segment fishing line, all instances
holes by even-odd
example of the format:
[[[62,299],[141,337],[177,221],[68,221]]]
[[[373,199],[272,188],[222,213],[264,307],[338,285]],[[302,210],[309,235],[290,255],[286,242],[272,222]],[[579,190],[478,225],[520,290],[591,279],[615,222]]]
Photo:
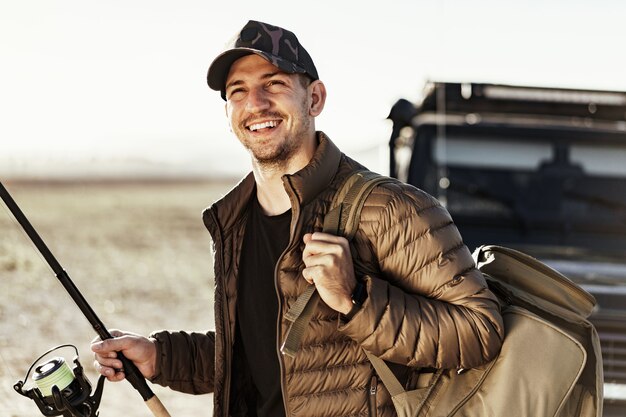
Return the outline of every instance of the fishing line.
[[[65,344],[50,349],[36,359],[29,368],[23,381],[18,381],[14,386],[15,391],[21,395],[33,400],[45,416],[52,416],[59,415],[75,417],[97,417],[105,380],[103,376],[99,378],[96,390],[91,395],[91,386],[78,359],[78,350],[75,345]],[[74,366],[72,370],[63,357],[58,356],[41,363],[37,363],[52,353],[67,347],[73,348],[76,354],[73,360]],[[34,386],[30,389],[26,388],[29,376],[34,367],[34,372],[32,378]]]
[[[52,386],[57,385],[61,391],[65,389],[75,380],[74,375],[63,357],[56,357],[48,361],[37,365],[33,379],[34,383],[44,396],[48,396],[52,395]],[[33,368],[42,359],[51,353],[66,347],[73,347],[78,358],[78,349],[73,345],[65,344],[60,345],[48,350],[33,361],[24,378],[24,383],[26,383]]]

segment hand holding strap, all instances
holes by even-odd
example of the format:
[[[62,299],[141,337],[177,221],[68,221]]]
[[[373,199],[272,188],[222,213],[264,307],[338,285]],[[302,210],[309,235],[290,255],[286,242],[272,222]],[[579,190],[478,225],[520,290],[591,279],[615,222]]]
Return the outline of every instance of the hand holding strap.
[[[331,209],[324,218],[323,232],[344,237],[349,241],[353,238],[357,231],[360,218],[360,214],[366,199],[376,185],[393,180],[370,171],[357,171],[349,177],[340,188],[336,194],[331,205]],[[319,295],[312,284],[298,298],[286,314],[285,318],[292,322],[281,349],[282,353],[290,357],[294,357],[299,347],[305,331],[319,301]]]

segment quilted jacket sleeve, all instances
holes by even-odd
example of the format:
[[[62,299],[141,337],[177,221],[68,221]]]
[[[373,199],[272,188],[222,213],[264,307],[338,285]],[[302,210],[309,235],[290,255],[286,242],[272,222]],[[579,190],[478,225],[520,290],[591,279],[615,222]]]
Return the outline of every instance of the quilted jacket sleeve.
[[[214,332],[196,333],[160,331],[150,335],[157,340],[157,352],[156,375],[150,381],[165,386],[177,391],[193,394],[213,393],[215,336]]]
[[[339,329],[363,345],[365,349],[388,361],[415,367],[458,368],[471,368],[487,362],[499,352],[503,337],[503,325],[496,297],[490,292],[482,275],[475,267],[470,251],[463,243],[460,235],[447,210],[433,197],[411,186],[396,183],[378,186],[369,197],[362,213],[360,228],[354,242],[359,257],[367,262],[367,257],[378,259],[376,272],[363,276],[368,292],[368,297],[361,310],[346,324]]]

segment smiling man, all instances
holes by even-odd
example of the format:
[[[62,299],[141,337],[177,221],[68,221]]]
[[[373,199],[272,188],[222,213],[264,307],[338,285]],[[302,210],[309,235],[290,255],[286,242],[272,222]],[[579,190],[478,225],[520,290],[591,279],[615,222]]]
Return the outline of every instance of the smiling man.
[[[209,87],[222,93],[231,130],[250,154],[252,170],[230,193],[204,211],[203,220],[213,239],[215,275],[215,330],[199,333],[160,331],[148,338],[129,333],[116,333],[117,338],[93,343],[97,369],[111,381],[124,379],[115,352],[122,351],[151,381],[188,393],[214,393],[214,416],[395,416],[388,391],[380,384],[362,349],[368,350],[391,364],[407,387],[414,387],[420,369],[473,367],[485,363],[498,353],[504,333],[496,299],[485,284],[447,211],[433,197],[406,184],[395,182],[378,185],[367,199],[352,249],[344,238],[322,233],[323,220],[339,187],[351,173],[364,167],[344,154],[314,124],[324,107],[327,93],[310,56],[291,31],[252,20],[241,29],[224,52],[213,61],[208,72]],[[283,356],[280,349],[290,325],[284,315],[309,285],[314,285],[322,298],[294,358]],[[369,272],[354,271],[352,253],[356,253]]]
[[[268,187],[260,186],[257,195],[262,206],[268,214],[279,214],[290,208],[290,203],[284,191],[281,176],[285,174],[292,174],[306,166],[311,159],[317,146],[317,142],[313,118],[321,113],[324,106],[326,95],[324,84],[318,80],[312,81],[305,75],[286,73],[259,55],[252,54],[237,59],[229,68],[226,79],[220,86],[226,99],[226,111],[232,130],[251,155],[253,171],[257,182],[261,182]],[[212,69],[221,64],[220,60],[232,58],[227,54],[223,54],[213,65]],[[211,82],[211,72],[209,72],[209,82]]]

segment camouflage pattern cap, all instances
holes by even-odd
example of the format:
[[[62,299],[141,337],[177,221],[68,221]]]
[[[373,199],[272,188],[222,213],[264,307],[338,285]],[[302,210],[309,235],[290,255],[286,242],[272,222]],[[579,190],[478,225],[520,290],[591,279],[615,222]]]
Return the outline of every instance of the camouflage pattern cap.
[[[209,87],[214,90],[221,91],[221,95],[225,100],[225,81],[231,66],[237,59],[250,54],[256,54],[262,57],[286,73],[299,73],[306,74],[314,80],[319,79],[317,71],[311,57],[298,40],[294,33],[285,29],[265,23],[250,20],[228,43],[224,51],[214,59],[209,68],[207,78]]]

